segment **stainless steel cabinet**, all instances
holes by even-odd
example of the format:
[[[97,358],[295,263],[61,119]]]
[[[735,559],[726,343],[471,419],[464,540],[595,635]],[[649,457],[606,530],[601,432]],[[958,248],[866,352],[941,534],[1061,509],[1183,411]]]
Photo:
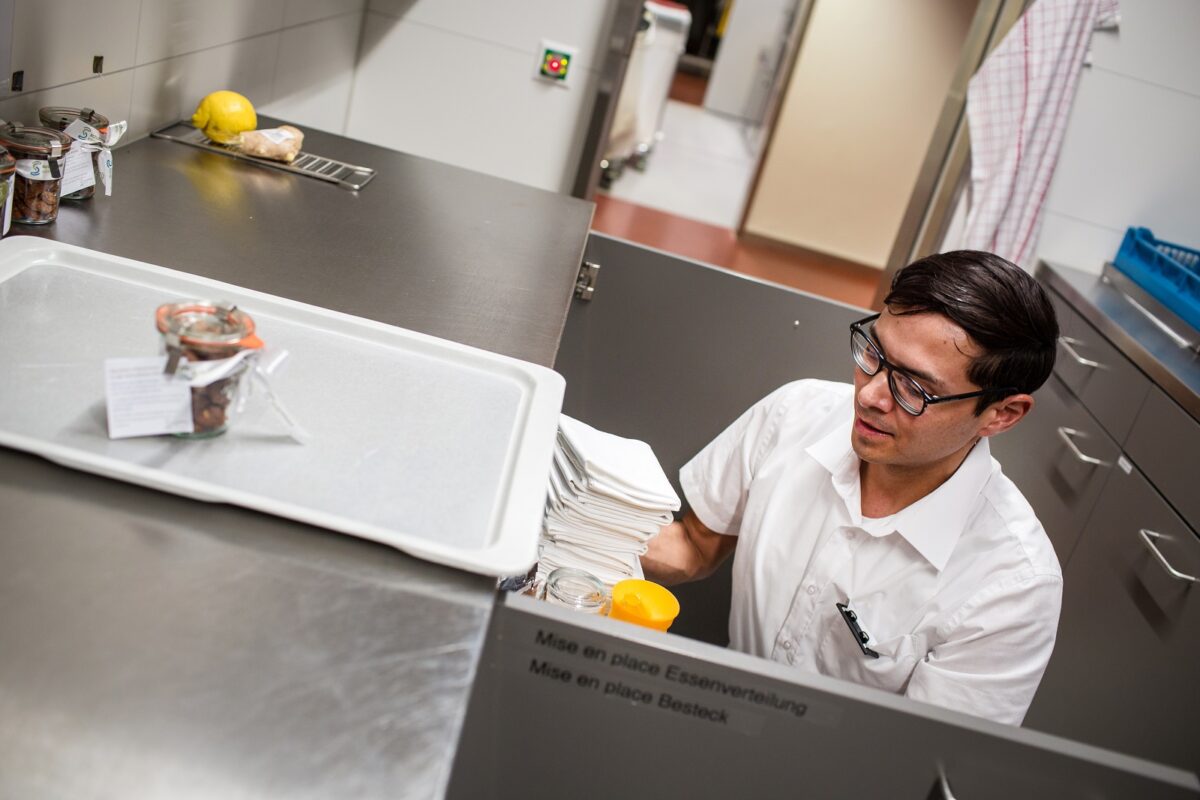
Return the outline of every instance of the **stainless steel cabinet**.
[[[1176,510],[1186,519],[1195,524],[1200,521],[1200,492],[1196,492],[1196,466],[1200,457],[1200,426],[1177,404],[1162,391],[1155,388],[1147,399],[1132,429],[1127,446],[1128,454]]]
[[[1105,481],[1120,453],[1119,447],[1057,377],[1053,375],[1037,393],[1035,410],[1013,430],[995,437],[991,443],[993,455],[1032,505],[1052,542],[1061,564],[1066,564]]]
[[[1051,292],[1050,296],[1058,314],[1060,329],[1055,372],[1081,401],[1118,443],[1124,442],[1151,384],[1138,368],[1098,331],[1057,294]]]
[[[1185,768],[1200,770],[1200,750],[1195,733],[1200,710],[1196,668],[1200,660],[1200,584],[1200,540],[1137,470],[1113,469],[1064,576],[1064,608],[1055,653],[1026,721],[1027,726]]]
[[[1194,666],[1200,658],[1200,589],[1192,578],[1200,576],[1200,542],[1194,528],[1200,515],[1192,474],[1200,444],[1200,423],[1148,377],[1163,370],[1150,358],[1158,344],[1135,339],[1110,316],[1126,303],[1100,280],[1088,295],[1079,291],[1080,281],[1044,267],[1040,274],[1052,290],[1062,330],[1054,376],[1037,395],[1039,402],[1030,418],[994,443],[997,458],[1029,499],[1055,545],[1064,567],[1064,602],[1055,652],[1025,721],[1027,726],[1191,769],[1200,769],[1200,751],[1191,732],[1200,713]],[[1061,477],[1064,451],[1093,472],[1075,486]]]

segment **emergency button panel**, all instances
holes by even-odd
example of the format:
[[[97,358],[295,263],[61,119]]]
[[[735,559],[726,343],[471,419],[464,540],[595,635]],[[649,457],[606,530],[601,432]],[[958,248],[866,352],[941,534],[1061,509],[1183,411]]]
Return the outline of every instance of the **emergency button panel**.
[[[575,59],[575,52],[574,48],[548,41],[543,40],[541,44],[537,76],[542,79],[564,87],[568,86],[572,64]]]

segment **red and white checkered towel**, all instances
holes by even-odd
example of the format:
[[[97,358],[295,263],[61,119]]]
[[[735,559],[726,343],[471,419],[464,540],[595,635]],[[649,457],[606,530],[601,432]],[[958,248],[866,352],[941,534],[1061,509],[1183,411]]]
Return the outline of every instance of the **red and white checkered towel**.
[[[993,52],[968,84],[967,111],[972,156],[970,204],[961,246],[990,251],[1028,267],[1040,228],[1043,204],[1059,155],[1077,85],[1094,28],[1115,26],[1118,20],[1118,0],[1036,0]]]

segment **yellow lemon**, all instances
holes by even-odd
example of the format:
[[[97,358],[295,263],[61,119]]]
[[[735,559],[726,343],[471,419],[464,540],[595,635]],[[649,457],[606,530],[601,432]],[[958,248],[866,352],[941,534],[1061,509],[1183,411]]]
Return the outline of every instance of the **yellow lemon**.
[[[219,143],[228,144],[236,142],[240,133],[255,129],[257,125],[256,113],[253,106],[247,98],[240,94],[225,89],[211,93],[202,99],[192,117],[192,124],[203,131],[208,138]]]

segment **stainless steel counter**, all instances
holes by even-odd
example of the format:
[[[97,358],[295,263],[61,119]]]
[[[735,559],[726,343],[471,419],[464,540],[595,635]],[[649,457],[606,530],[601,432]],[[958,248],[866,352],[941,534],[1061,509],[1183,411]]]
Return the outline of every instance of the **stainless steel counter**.
[[[329,184],[158,139],[146,139],[115,151],[115,195],[75,206],[64,203],[57,222],[46,227],[16,226],[15,233],[42,236],[189,272],[423,332],[549,366],[554,360],[594,208],[594,204],[313,130],[306,132],[305,151],[375,168],[379,174],[358,194]],[[262,118],[259,125],[275,125],[280,121]]]
[[[1040,262],[1036,276],[1064,297],[1098,330],[1196,420],[1200,422],[1200,358],[1166,333],[1133,305],[1119,290],[1101,276],[1084,272],[1054,263]]]
[[[439,797],[445,788],[494,597],[489,580],[421,562],[388,548],[237,508],[199,503],[76,472],[15,451],[0,449],[0,797]],[[158,140],[144,140],[116,151],[116,195],[62,211],[57,224],[18,232],[53,238],[396,324],[548,365],[554,357],[590,222],[591,204],[313,131],[305,149],[373,167],[380,173],[360,194]]]

